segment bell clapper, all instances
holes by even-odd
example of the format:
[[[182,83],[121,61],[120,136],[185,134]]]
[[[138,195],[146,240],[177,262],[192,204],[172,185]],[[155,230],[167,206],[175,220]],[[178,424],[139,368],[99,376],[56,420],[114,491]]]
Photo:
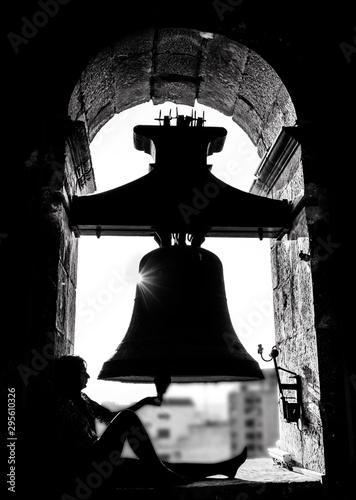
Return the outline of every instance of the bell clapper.
[[[161,402],[163,401],[163,397],[171,383],[171,379],[170,375],[166,374],[161,374],[154,377],[154,383],[156,387],[157,393],[157,397],[160,401]]]

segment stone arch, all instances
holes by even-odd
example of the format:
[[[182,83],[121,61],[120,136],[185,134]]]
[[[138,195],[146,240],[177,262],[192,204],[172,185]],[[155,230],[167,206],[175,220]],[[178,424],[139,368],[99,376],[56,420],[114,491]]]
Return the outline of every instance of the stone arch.
[[[278,199],[286,198],[292,201],[304,195],[305,189],[299,147],[288,151],[288,138],[282,137],[280,150],[275,145],[282,130],[286,128],[296,128],[296,112],[288,91],[275,70],[253,50],[222,35],[187,29],[168,29],[146,30],[121,39],[101,51],[89,62],[76,85],[69,102],[69,115],[73,121],[84,123],[89,143],[93,139],[102,126],[113,116],[129,108],[151,100],[158,105],[168,101],[194,107],[195,100],[228,116],[243,129],[257,149],[260,156],[266,158],[261,178],[251,190],[257,194]],[[310,271],[298,258],[299,252],[309,253],[306,218],[304,212],[299,218],[292,232],[281,242],[273,247],[271,251],[276,325],[276,342],[285,348],[281,357],[288,367],[298,366],[299,358],[294,360],[295,338],[301,338],[308,332],[309,353],[307,357],[317,364],[317,353],[313,323],[314,317]],[[314,470],[324,470],[322,446],[317,454],[310,435],[305,435],[303,445],[294,451],[297,462],[304,462]],[[286,426],[282,428],[281,439],[282,446],[288,449],[295,438],[295,431]],[[293,297],[293,302],[285,303],[284,296]],[[303,449],[308,449],[308,456],[302,459]]]
[[[202,72],[194,73],[194,61],[200,61],[198,54],[220,40],[226,40],[226,51],[219,50],[219,56],[227,60],[224,67],[232,70],[228,62],[231,47],[245,49],[253,59],[252,49],[262,56],[277,72],[287,87],[298,115],[298,126],[292,129],[301,142],[302,164],[296,154],[277,181],[271,171],[260,177],[259,194],[297,201],[300,193],[307,199],[295,220],[293,232],[276,244],[273,252],[276,269],[274,273],[281,352],[279,364],[302,375],[303,401],[308,422],[301,434],[294,426],[281,422],[283,437],[279,446],[290,453],[296,464],[326,474],[328,487],[337,497],[350,490],[354,452],[355,379],[349,346],[350,298],[344,282],[350,271],[351,196],[347,196],[350,160],[353,156],[354,108],[353,62],[346,59],[341,47],[352,43],[351,15],[340,2],[331,11],[310,2],[299,3],[294,11],[262,1],[258,7],[252,2],[224,2],[231,7],[220,17],[214,7],[217,2],[179,2],[173,5],[158,0],[151,2],[121,2],[118,16],[103,2],[94,9],[84,2],[71,2],[32,37],[26,27],[38,10],[38,2],[29,2],[25,13],[20,2],[12,3],[7,16],[7,27],[18,36],[24,28],[28,36],[19,47],[20,53],[15,55],[9,44],[6,56],[8,89],[5,100],[6,142],[3,177],[1,241],[3,324],[9,325],[8,337],[15,348],[4,352],[11,375],[8,387],[17,385],[18,417],[28,414],[26,400],[36,376],[32,374],[27,387],[16,369],[20,362],[31,368],[52,335],[56,356],[69,350],[73,341],[72,309],[75,299],[77,241],[68,223],[71,197],[77,190],[76,170],[84,171],[84,179],[90,164],[87,132],[92,137],[110,115],[145,100],[189,96],[187,88],[201,103]],[[261,117],[248,93],[238,91],[239,108],[244,115],[240,122],[254,134],[261,155],[271,141],[282,124],[294,124],[287,119],[290,101],[277,97],[269,113]],[[91,81],[88,60],[104,46],[109,59],[120,68],[120,96],[114,94],[114,80],[107,79],[114,99],[96,101],[96,82],[103,82],[99,63]],[[225,95],[234,96],[235,87],[229,93],[222,75],[212,67],[209,72],[210,83],[219,81],[225,97],[218,99],[218,85],[211,85],[211,95],[204,102],[215,102],[221,112],[226,108]],[[251,88],[261,84],[256,70],[253,79],[248,77],[249,63],[246,57],[239,89],[245,84]],[[300,301],[301,309],[292,311],[292,303],[311,289],[314,299]],[[129,45],[121,55],[112,58],[114,45],[123,47],[125,39]],[[147,38],[132,35],[115,42],[119,37],[142,28]],[[35,446],[31,442],[23,471],[28,470]],[[175,58],[173,75],[160,71],[171,66],[173,43]],[[275,165],[276,156],[268,151],[266,165]],[[68,103],[77,81],[70,108],[71,123],[67,121]],[[149,30],[150,26],[178,27],[174,29]],[[108,71],[107,61],[102,56],[102,69]],[[180,77],[179,62],[187,67]],[[89,182],[80,195],[93,189]],[[180,29],[191,26],[205,32]],[[152,66],[152,53],[156,55],[157,66]],[[135,49],[134,42],[140,42],[141,52]],[[124,78],[130,73],[134,77],[131,81]],[[146,90],[141,95],[143,78]]]
[[[196,99],[201,103],[231,117],[247,134],[262,156],[271,145],[283,126],[294,126],[296,119],[296,113],[290,96],[285,86],[273,68],[253,50],[222,35],[190,29],[167,28],[158,30],[150,29],[126,36],[102,50],[88,63],[74,89],[69,102],[69,116],[74,120],[85,121],[89,142],[107,121],[115,114],[152,99],[154,105],[168,101],[193,106]]]
[[[308,213],[313,211],[302,199],[315,197],[315,184],[305,179],[304,160],[298,139],[296,111],[287,88],[270,64],[250,48],[222,35],[190,29],[167,28],[155,30],[150,29],[127,36],[106,47],[89,61],[74,89],[69,102],[68,115],[73,122],[79,125],[89,144],[104,124],[117,114],[129,108],[152,100],[157,105],[168,101],[191,106],[197,101],[228,116],[245,131],[263,159],[261,163],[261,177],[251,189],[252,193],[277,199],[286,198],[295,204],[297,208],[293,230],[280,241],[273,245],[271,251],[276,329],[276,343],[282,347],[281,364],[303,375],[303,392],[312,383],[316,390],[320,389],[317,373],[318,353],[313,296],[312,269],[301,257],[309,258],[312,253],[307,223]],[[281,421],[281,447],[291,453],[295,462],[320,473],[325,471],[323,440],[321,430],[316,444],[314,428],[321,428],[321,411],[312,412],[308,410],[306,416],[310,423],[302,435],[298,429]],[[311,363],[315,369],[307,374],[306,367]],[[86,192],[94,191],[93,183]],[[289,131],[281,135],[285,128]]]

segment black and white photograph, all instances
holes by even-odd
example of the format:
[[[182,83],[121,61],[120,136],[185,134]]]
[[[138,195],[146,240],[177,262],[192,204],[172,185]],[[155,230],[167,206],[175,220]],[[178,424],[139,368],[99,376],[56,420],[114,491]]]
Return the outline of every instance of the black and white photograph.
[[[0,234],[1,422],[1,498],[52,500],[353,500],[356,493],[356,349],[354,320],[355,238],[354,192],[356,124],[356,3],[348,1],[214,0],[146,1],[22,0],[3,4],[3,158],[1,171]]]

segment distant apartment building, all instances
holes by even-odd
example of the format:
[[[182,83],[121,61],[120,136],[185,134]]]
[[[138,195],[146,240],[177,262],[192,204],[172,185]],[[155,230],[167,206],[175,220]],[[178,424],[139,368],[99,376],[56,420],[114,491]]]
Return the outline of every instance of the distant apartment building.
[[[189,434],[190,426],[198,423],[199,417],[192,398],[172,398],[166,397],[160,407],[148,406],[144,407],[137,412],[144,424],[154,444],[157,453],[161,459],[170,460],[181,461],[182,455],[178,445],[183,442]]]
[[[173,462],[205,462],[223,460],[230,456],[230,431],[228,422],[206,420],[197,409],[191,398],[166,398],[161,407],[145,406],[138,413],[148,432],[158,455],[161,459]]]
[[[274,369],[263,369],[265,380],[251,383],[245,382],[236,383],[236,389],[229,393],[224,408],[221,407],[214,417],[208,416],[196,406],[193,399],[188,397],[165,397],[161,406],[145,406],[136,412],[141,419],[151,439],[157,453],[161,459],[173,462],[211,462],[224,460],[241,452],[245,444],[248,449],[248,458],[268,456],[267,448],[274,447],[279,437],[277,384]],[[134,453],[126,441],[123,453],[125,457],[135,457]],[[117,411],[125,408],[106,401],[103,405]],[[99,434],[104,430],[105,425],[97,423]]]
[[[274,369],[262,369],[265,380],[254,382],[241,382],[237,383],[236,390],[229,393],[229,411],[231,451],[233,455],[239,453],[246,445],[248,450],[248,458],[252,458],[268,456],[267,448],[274,447],[279,437],[278,402],[277,384],[276,375]]]

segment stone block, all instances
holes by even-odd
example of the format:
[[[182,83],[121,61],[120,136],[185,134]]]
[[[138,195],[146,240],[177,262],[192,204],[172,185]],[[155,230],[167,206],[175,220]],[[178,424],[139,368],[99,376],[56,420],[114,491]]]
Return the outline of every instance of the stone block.
[[[77,121],[73,123],[71,134],[67,140],[65,156],[66,157],[65,166],[66,177],[65,186],[66,191],[69,198],[76,194],[88,194],[94,192],[96,188],[94,174],[92,167],[88,136],[86,126],[83,121]],[[82,178],[85,182],[83,186],[79,185],[78,178]],[[83,174],[86,174],[84,179]]]
[[[292,158],[289,161],[287,166],[276,180],[272,191],[273,193],[273,197],[277,199],[287,199],[290,201],[294,201],[304,193],[304,182],[303,171],[300,158],[301,152],[300,146],[298,147]]]
[[[292,292],[290,279],[281,284],[278,288],[274,290],[273,296],[274,306],[274,311],[275,331],[276,341],[279,342],[285,340],[293,331],[293,316],[292,299],[291,294]]]
[[[175,103],[193,107],[195,102],[196,94],[196,87],[195,82],[189,81],[176,81],[174,82],[160,78],[160,79],[154,81],[153,88],[153,93],[152,98],[154,105],[161,104],[167,101],[171,101]]]
[[[287,89],[283,83],[279,89],[276,95],[275,100],[275,106],[281,110],[283,114],[283,118],[284,126],[294,126],[296,122],[297,117],[295,109],[290,95]]]
[[[264,156],[268,149],[268,145],[266,144],[262,135],[263,134],[261,134],[258,140],[257,145],[257,151],[258,155],[262,158]]]
[[[162,54],[157,54],[153,62],[155,70],[154,74],[158,76],[163,75],[177,75],[187,77],[193,79],[197,77],[198,68],[199,64],[199,58],[195,56],[185,55],[187,54],[167,53]]]
[[[314,327],[315,318],[314,311],[313,302],[310,300],[313,295],[311,271],[310,264],[307,262],[301,260],[297,252],[297,249],[295,257],[292,261],[292,265],[294,270],[292,295],[293,307],[293,328],[301,334],[301,342],[303,342],[303,332],[312,331]]]
[[[151,29],[148,29],[133,33],[132,35],[120,38],[111,45],[113,57],[118,56],[122,56],[129,57],[140,54],[144,53],[148,53],[152,51],[154,42],[155,34],[155,30]]]
[[[296,116],[293,104],[292,105],[291,99],[284,85],[281,85],[273,103],[268,114],[265,118],[265,123],[263,129],[262,136],[265,144],[269,147],[271,146],[283,127],[290,126],[294,126],[296,121]]]
[[[212,39],[206,41],[202,48],[201,65],[199,72],[200,81],[199,96],[199,102],[220,111],[228,116],[233,116],[234,109],[247,55],[247,48],[241,46],[236,42],[232,42],[224,37],[220,36],[216,36]]]
[[[202,39],[198,31],[175,28],[171,28],[169,29],[161,29],[157,31],[155,43],[155,51],[158,53],[162,53],[166,52],[184,54],[194,56],[200,51],[201,47]]]
[[[202,83],[200,82],[199,92],[197,99],[199,103],[206,106],[216,110],[225,115],[229,117],[231,116],[234,108],[235,98],[233,94],[227,95],[219,86],[217,82],[210,82],[204,85],[202,91]]]
[[[74,350],[74,346],[73,341],[75,339],[69,339],[66,335],[61,333],[62,332],[56,332],[55,339],[55,358],[57,358],[67,354],[72,354]]]
[[[115,56],[113,59],[112,74],[114,91],[113,102],[115,113],[119,113],[127,109],[149,101],[150,99],[150,78],[152,62],[150,53],[146,53],[141,55],[128,58],[123,58]]]
[[[267,122],[264,126],[262,131],[262,135],[263,141],[268,150],[270,148],[281,131],[284,124],[284,116],[282,111],[275,103],[272,107],[270,112],[267,118]]]
[[[234,108],[233,115],[233,121],[239,125],[244,131],[255,145],[257,144],[261,133],[263,123],[261,118],[251,104],[242,99],[237,97]]]
[[[272,109],[275,100],[279,92],[281,85],[281,80],[277,74],[270,65],[254,52],[250,51],[248,57],[244,70],[241,83],[239,87],[239,94],[251,104],[258,114],[265,121]]]
[[[295,464],[320,473],[324,472],[324,457],[321,418],[319,407],[319,380],[318,357],[315,328],[315,321],[312,276],[310,264],[300,259],[299,254],[301,248],[308,250],[308,238],[298,238],[291,240],[284,238],[281,242],[274,246],[272,256],[272,265],[274,278],[274,291],[276,339],[279,350],[278,365],[299,375],[302,382],[303,406],[306,418],[302,432],[292,424],[281,421],[280,447],[291,454]],[[292,382],[286,373],[280,372],[282,383]],[[294,392],[284,391],[285,396],[295,396]]]
[[[281,421],[281,428],[280,447],[291,454],[293,464],[321,474],[325,474],[324,453],[323,439],[320,427],[314,426],[309,426],[303,429],[301,433],[294,425]]]
[[[57,290],[56,311],[57,311],[56,318],[56,329],[70,341],[74,340],[75,316],[75,301],[76,295],[75,288],[63,267],[60,261],[58,268]]]
[[[74,121],[78,119],[80,115],[84,113],[83,103],[81,97],[81,86],[80,81],[79,79],[75,86],[71,95],[68,107],[68,114],[70,118]]]
[[[99,109],[106,105],[106,103],[112,99],[114,93],[111,64],[112,56],[111,48],[106,48],[90,61],[86,69],[81,76],[81,91],[85,109],[87,111],[91,108]]]
[[[78,241],[69,227],[69,223],[67,215],[63,209],[62,227],[60,237],[60,244],[59,255],[62,265],[74,287],[76,287],[77,281],[77,269],[78,247]]]
[[[88,140],[90,144],[92,142],[96,135],[105,124],[114,116],[115,112],[114,107],[112,102],[110,100],[105,106],[101,108],[97,111],[95,108],[91,108],[88,118]],[[97,115],[92,115],[94,110],[98,112],[95,114]]]
[[[291,277],[291,270],[288,264],[289,259],[288,252],[287,242],[282,241],[280,242],[276,242],[272,249],[271,254],[271,260],[272,284],[273,288],[280,287],[284,283],[290,281]]]

